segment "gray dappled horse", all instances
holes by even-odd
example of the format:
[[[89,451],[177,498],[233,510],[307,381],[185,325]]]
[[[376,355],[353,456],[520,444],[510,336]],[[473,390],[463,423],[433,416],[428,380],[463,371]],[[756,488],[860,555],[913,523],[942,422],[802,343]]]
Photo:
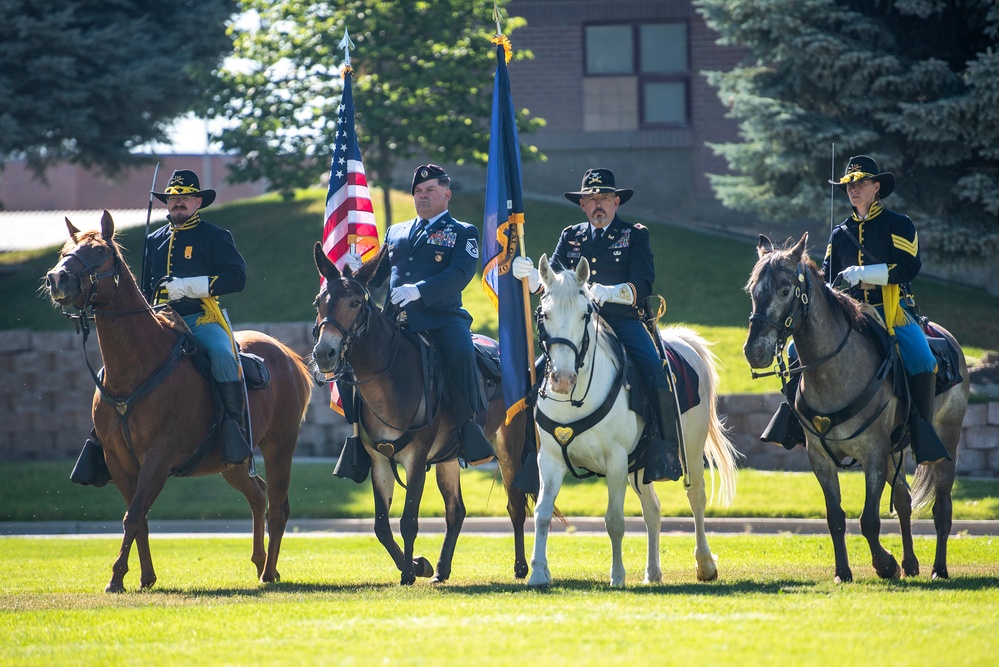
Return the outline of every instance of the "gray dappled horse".
[[[539,306],[548,338],[549,361],[546,391],[539,395],[536,410],[560,425],[551,432],[541,428],[538,458],[541,486],[535,510],[535,539],[529,587],[547,588],[552,582],[547,556],[547,542],[555,501],[566,472],[579,467],[606,477],[608,496],[605,524],[612,545],[611,586],[624,586],[626,574],[622,557],[622,541],[625,530],[624,501],[629,482],[640,499],[648,536],[645,583],[659,583],[662,579],[659,546],[661,524],[660,503],[653,485],[642,483],[641,470],[629,475],[629,458],[638,446],[645,425],[642,417],[629,409],[629,387],[620,381],[621,363],[611,347],[612,329],[594,312],[587,283],[590,275],[588,260],[582,258],[576,268],[555,273],[545,255],[539,261],[539,274],[545,289]],[[735,498],[737,454],[716,411],[718,376],[708,343],[690,329],[669,326],[659,335],[689,363],[699,378],[699,403],[681,415],[685,451],[684,466],[686,495],[694,518],[696,575],[701,582],[717,579],[717,562],[707,543],[703,518],[707,501],[704,478],[705,462],[720,475],[718,499],[727,506]],[[603,410],[607,412],[588,428],[581,425]]]
[[[846,522],[841,503],[838,470],[844,457],[857,460],[865,473],[866,498],[860,520],[861,530],[871,549],[873,567],[881,578],[918,575],[920,565],[912,547],[911,516],[932,501],[937,542],[932,577],[947,577],[946,551],[952,518],[952,491],[961,427],[968,403],[969,383],[965,358],[955,339],[939,325],[934,325],[958,349],[960,383],[936,397],[933,424],[952,459],[917,466],[910,495],[905,479],[901,450],[893,446],[892,435],[906,420],[906,402],[894,396],[892,372],[877,380],[883,362],[860,307],[854,300],[826,285],[806,251],[807,233],[792,247],[777,248],[767,237],[760,235],[757,261],[746,287],[754,306],[743,354],[753,369],[769,368],[779,356],[788,337],[792,337],[803,369],[799,397],[817,417],[805,428],[809,461],[824,493],[828,524],[834,547],[836,581],[852,581],[845,540]],[[901,566],[880,543],[880,500],[889,475],[904,548]],[[828,419],[867,391],[872,395],[853,415],[840,422]]]

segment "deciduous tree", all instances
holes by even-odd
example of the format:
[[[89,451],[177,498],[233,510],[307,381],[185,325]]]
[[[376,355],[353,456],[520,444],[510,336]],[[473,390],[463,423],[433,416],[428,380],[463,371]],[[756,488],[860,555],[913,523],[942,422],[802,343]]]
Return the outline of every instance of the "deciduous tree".
[[[354,44],[351,55],[355,123],[369,182],[389,186],[394,165],[419,151],[441,162],[484,162],[487,158],[495,48],[489,41],[495,32],[492,0],[445,0],[402,2],[391,0],[349,0],[333,3],[302,3],[295,0],[243,0],[243,8],[260,20],[238,25],[235,37],[239,59],[223,71],[214,114],[234,124],[219,135],[225,147],[238,149],[242,156],[234,169],[234,178],[244,180],[267,178],[275,188],[286,192],[315,183],[330,162],[342,85],[343,52],[338,45],[347,29]],[[502,27],[508,36],[522,21],[508,20]],[[538,125],[522,112],[522,130]],[[388,216],[392,214],[386,191],[385,204]],[[522,150],[529,158],[531,147]]]

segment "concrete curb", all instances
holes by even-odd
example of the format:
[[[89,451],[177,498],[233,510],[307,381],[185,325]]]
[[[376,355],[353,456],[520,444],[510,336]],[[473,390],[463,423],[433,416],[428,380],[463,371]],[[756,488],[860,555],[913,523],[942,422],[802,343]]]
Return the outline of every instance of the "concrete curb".
[[[821,519],[750,518],[705,518],[707,533],[720,534],[794,534],[811,535],[828,533],[826,521]],[[50,522],[0,522],[0,536],[116,536],[122,533],[121,522],[54,521]],[[205,536],[209,534],[232,535],[250,535],[251,529],[249,518],[236,520],[153,520],[148,523],[153,536],[180,535]],[[373,534],[373,519],[302,519],[288,521],[287,536],[301,535],[313,537]],[[513,534],[510,522],[506,517],[466,518],[462,533],[504,536]],[[569,517],[566,523],[552,521],[552,532],[605,535],[604,519],[600,517]],[[951,535],[999,536],[999,521],[985,520],[953,521]],[[688,517],[663,517],[661,524],[663,533],[694,534],[693,519]],[[426,534],[446,532],[444,518],[420,518],[420,532]],[[935,536],[931,519],[913,521],[913,535]],[[626,517],[626,533],[645,534],[645,524],[640,517]],[[899,535],[897,520],[883,519],[881,526],[882,535]],[[860,535],[859,519],[847,521],[847,533]],[[524,530],[530,535],[534,530],[534,519],[528,519]],[[399,519],[392,519],[393,531],[399,533]]]

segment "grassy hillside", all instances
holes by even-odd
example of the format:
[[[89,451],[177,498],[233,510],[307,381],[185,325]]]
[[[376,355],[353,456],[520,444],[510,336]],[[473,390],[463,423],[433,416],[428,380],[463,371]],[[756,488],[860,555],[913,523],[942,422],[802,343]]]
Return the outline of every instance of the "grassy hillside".
[[[753,382],[741,353],[751,303],[742,289],[756,258],[754,242],[713,235],[641,220],[653,228],[652,241],[657,267],[656,290],[667,298],[666,322],[692,325],[707,339],[716,343],[714,349],[725,366],[722,388],[724,392],[774,391],[776,384],[766,381]],[[271,195],[208,209],[205,218],[231,230],[248,264],[248,285],[243,293],[226,297],[223,301],[235,323],[311,320],[315,316],[311,304],[319,285],[311,248],[321,235],[325,192],[308,189],[289,202]],[[39,291],[45,272],[55,264],[58,247],[0,256],[0,292],[4,305],[0,317],[0,329],[54,330],[70,327]],[[923,311],[950,329],[967,347],[970,357],[979,357],[984,349],[999,350],[999,299],[978,290],[964,289],[922,278],[914,284]],[[585,219],[577,207],[550,202],[529,201],[526,211],[528,250],[533,260],[552,250],[562,228]],[[465,291],[465,304],[475,319],[475,329],[495,336],[496,316],[476,279]],[[483,205],[482,193],[456,192],[450,210],[458,218],[481,226]],[[123,230],[118,240],[126,248],[126,259],[138,272],[143,228]],[[391,193],[396,220],[412,215],[412,199],[402,191]],[[380,191],[374,197],[376,218],[384,225]],[[77,220],[79,226],[95,226],[98,220]],[[620,212],[629,219],[627,205]],[[162,208],[154,214],[161,220]]]

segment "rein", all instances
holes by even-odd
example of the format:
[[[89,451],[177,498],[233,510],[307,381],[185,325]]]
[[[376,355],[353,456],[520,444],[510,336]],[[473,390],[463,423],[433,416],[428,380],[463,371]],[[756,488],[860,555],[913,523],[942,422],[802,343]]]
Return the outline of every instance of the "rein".
[[[624,384],[625,364],[622,359],[613,383],[600,406],[590,414],[568,423],[557,422],[543,412],[539,404],[535,405],[535,418],[538,426],[553,436],[560,446],[565,464],[572,475],[578,479],[585,479],[599,474],[588,470],[581,474],[572,464],[569,458],[568,447],[576,437],[602,421],[613,407]],[[590,330],[594,310],[593,303],[588,303],[586,312],[582,317],[584,324],[584,334],[579,346],[569,339],[549,336],[544,325],[546,315],[539,304],[536,313],[537,327],[540,344],[550,364],[550,347],[556,344],[561,344],[570,348],[575,355],[574,369],[577,373],[586,363],[585,356],[590,347]],[[582,398],[578,400],[572,399],[576,387],[574,386],[569,401],[550,398],[542,385],[538,398],[560,403],[568,403],[575,408],[582,407],[591,389],[594,375],[597,343],[592,350],[589,378]],[[548,376],[547,368],[543,379],[546,385]],[[599,337],[601,331],[597,330],[595,336]]]
[[[387,366],[370,377],[362,380],[356,374],[348,359],[351,345],[358,340],[367,332],[373,309],[368,288],[355,281],[350,281],[359,285],[363,291],[364,301],[364,308],[358,312],[349,328],[344,326],[333,317],[328,315],[317,321],[313,328],[314,343],[318,343],[323,326],[330,325],[336,328],[343,337],[336,367],[329,378],[324,378],[323,382],[332,380],[353,387],[358,387],[375,381],[386,375],[395,365],[401,345],[402,333],[401,327],[392,323],[393,352]],[[436,396],[431,397],[430,390],[432,372],[427,354],[422,351],[422,347],[418,345],[422,357],[425,382],[424,398],[417,406],[408,428],[395,426],[384,419],[370,404],[366,403],[368,409],[381,424],[392,430],[402,432],[401,436],[394,440],[377,442],[379,452],[383,444],[389,446],[392,450],[388,457],[405,447],[418,432],[430,426],[437,420],[442,404],[442,392],[437,392]],[[423,423],[416,426],[411,426],[423,403],[427,405],[429,409]],[[329,296],[328,284],[316,299],[317,309],[323,295]],[[363,421],[359,410],[358,419],[363,428]],[[343,377],[344,372],[349,373],[350,377]],[[397,480],[401,483],[396,473]]]
[[[539,342],[547,360],[542,386],[539,390],[539,397],[544,398],[549,398],[546,390],[548,374],[548,367],[551,362],[551,355],[549,349],[552,345],[561,344],[570,348],[574,355],[574,371],[578,372],[585,364],[585,357],[590,345],[590,326],[594,310],[592,303],[588,303],[587,310],[582,317],[584,324],[584,333],[578,349],[574,342],[568,339],[559,337],[550,338],[544,325],[546,314],[539,305],[536,311],[536,317]],[[557,399],[549,399],[555,402],[569,402],[572,406],[577,408],[583,405],[592,385],[593,373],[591,372],[582,398],[577,400],[572,398],[576,388],[574,385],[568,401]],[[596,348],[594,345],[592,360],[595,361]]]
[[[77,273],[63,269],[78,282],[81,292],[85,292],[83,274],[90,272],[87,279],[91,287],[82,306],[77,307],[78,314],[72,314],[63,309],[63,315],[74,322],[78,333],[82,334],[82,347],[86,364],[102,400],[111,405],[118,414],[124,438],[132,459],[137,468],[141,468],[131,435],[128,417],[131,407],[169,377],[177,367],[182,357],[194,354],[197,346],[185,335],[179,335],[168,358],[128,396],[118,397],[111,394],[102,379],[105,370],[95,371],[87,353],[87,344],[90,332],[89,320],[101,316],[127,315],[155,311],[162,307],[150,307],[120,311],[95,311],[94,307],[102,307],[112,301],[120,284],[120,257],[112,250],[113,266],[108,271],[98,272],[92,270],[106,263],[106,257],[87,265],[75,251],[63,256],[72,257],[85,266]],[[115,287],[111,296],[103,304],[94,303],[93,299],[99,288],[100,280],[113,276]],[[214,425],[209,431],[208,442],[213,438]],[[202,446],[193,456],[199,456],[206,447]]]
[[[750,323],[758,321],[774,328],[778,333],[774,351],[776,363],[773,371],[764,373],[751,372],[753,379],[777,375],[782,381],[782,391],[795,416],[805,429],[817,437],[826,453],[839,469],[849,469],[856,465],[856,461],[843,465],[831,450],[827,441],[840,442],[849,441],[859,436],[873,424],[887,408],[894,393],[894,384],[892,394],[851,435],[841,438],[829,438],[826,434],[834,427],[849,420],[861,412],[876,395],[895,364],[896,354],[894,345],[889,345],[888,353],[869,383],[849,404],[834,413],[822,414],[811,409],[797,385],[793,396],[787,396],[788,379],[792,376],[818,367],[837,356],[844,348],[853,330],[846,313],[842,313],[848,324],[846,334],[834,350],[809,363],[789,369],[784,356],[787,339],[793,335],[796,325],[802,325],[807,319],[810,305],[809,294],[812,284],[809,273],[804,269],[804,262],[799,262],[794,272],[778,265],[776,269],[796,277],[795,297],[785,310],[782,324],[775,323],[759,312],[753,311],[750,316]],[[893,375],[893,384],[899,379]]]

